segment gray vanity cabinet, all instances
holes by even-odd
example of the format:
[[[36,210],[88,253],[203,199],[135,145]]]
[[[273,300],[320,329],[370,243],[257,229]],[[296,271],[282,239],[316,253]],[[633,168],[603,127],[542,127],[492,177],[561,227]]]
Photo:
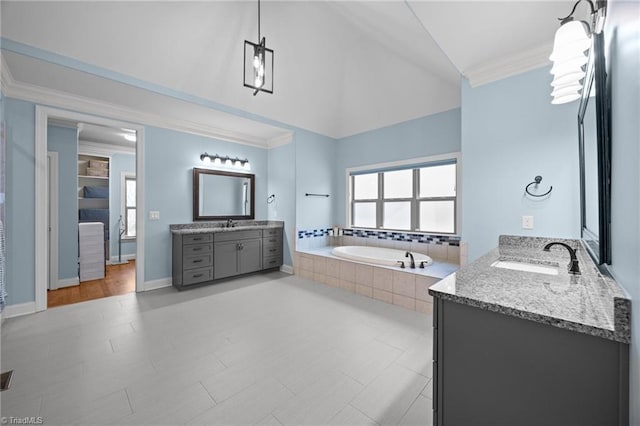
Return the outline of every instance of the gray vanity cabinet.
[[[434,425],[523,425],[540,426],[567,425],[620,426],[628,424],[629,345],[606,339],[460,304],[434,297],[433,397]]]
[[[214,236],[214,279],[218,279],[262,270],[262,230],[250,230],[248,231],[235,231],[216,233]]]
[[[269,229],[264,229],[262,242],[263,254],[262,265],[263,269],[279,268],[283,263],[283,237],[282,228],[273,228]]]
[[[216,227],[209,232],[195,228],[195,233],[190,229],[181,227],[172,229],[172,272],[173,286],[180,290],[191,286],[212,284],[219,279],[223,279],[264,270],[278,269],[283,263],[283,232],[282,227],[267,226],[263,227],[255,226],[240,229]]]
[[[173,235],[172,281],[174,286],[180,288],[205,282],[213,279],[213,234],[204,233],[200,234]]]

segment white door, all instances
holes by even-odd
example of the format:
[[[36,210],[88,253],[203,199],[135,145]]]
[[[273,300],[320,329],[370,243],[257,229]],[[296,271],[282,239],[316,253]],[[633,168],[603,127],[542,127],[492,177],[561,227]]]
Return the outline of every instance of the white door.
[[[48,246],[49,250],[48,263],[49,267],[48,282],[48,290],[54,290],[58,288],[58,196],[58,152],[47,152],[48,191]]]

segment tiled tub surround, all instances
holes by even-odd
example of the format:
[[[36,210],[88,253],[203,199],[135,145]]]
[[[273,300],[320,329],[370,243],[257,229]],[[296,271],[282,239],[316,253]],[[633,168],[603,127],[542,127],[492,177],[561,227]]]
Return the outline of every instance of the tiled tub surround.
[[[297,230],[296,250],[301,251],[320,249],[327,246],[369,246],[398,249],[427,255],[436,260],[462,265],[466,265],[466,244],[462,243],[459,237],[384,231],[378,231],[344,228],[339,231],[343,234],[335,237],[331,228]]]
[[[429,294],[447,300],[483,309],[624,343],[630,343],[630,319],[631,301],[615,281],[601,273],[586,252],[580,241],[544,238],[500,236],[498,247],[471,264],[429,288]],[[560,273],[555,276],[497,268],[491,266],[496,260],[512,260],[533,263],[557,265]],[[569,257],[566,248],[554,246],[549,253],[542,251],[543,246],[552,241],[562,241],[577,249],[581,275],[569,275],[565,269]]]
[[[432,312],[432,298],[428,293],[428,288],[439,281],[457,270],[458,265],[435,259],[433,264],[423,269],[419,268],[412,269],[368,264],[341,259],[331,254],[332,246],[297,249],[294,265],[295,274],[301,277],[334,287],[340,288],[354,293],[427,314]]]
[[[227,228],[227,221],[198,222],[183,224],[170,224],[170,230],[172,234],[188,234],[224,232],[246,230],[255,228],[259,228],[263,229],[268,228],[284,228],[284,221],[250,220],[233,220],[233,226]]]

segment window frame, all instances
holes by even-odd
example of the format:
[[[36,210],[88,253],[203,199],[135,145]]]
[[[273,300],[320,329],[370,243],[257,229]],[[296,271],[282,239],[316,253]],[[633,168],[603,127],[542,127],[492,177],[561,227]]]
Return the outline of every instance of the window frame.
[[[136,229],[136,236],[127,236],[126,230],[128,229],[128,218],[127,211],[131,209],[137,210],[137,197],[136,200],[136,207],[128,207],[126,204],[126,186],[127,180],[132,180],[136,182],[136,193],[138,189],[136,174],[131,172],[122,172],[121,175],[120,189],[121,197],[120,209],[120,213],[122,217],[125,228],[125,232],[122,236],[122,240],[126,240],[131,241],[136,240],[137,236],[137,226]]]
[[[461,204],[462,200],[461,187],[461,156],[459,152],[400,161],[374,164],[346,169],[346,222],[350,228],[436,235],[459,236],[461,232]],[[420,181],[419,168],[442,165],[448,162],[456,163],[456,195],[441,197],[420,197],[419,179]],[[454,201],[454,229],[452,233],[442,232],[435,232],[418,230],[420,210],[420,203],[430,201]],[[393,171],[412,169],[413,194],[412,198],[384,198],[384,173]],[[410,229],[395,229],[383,227],[385,202],[403,202],[409,201],[411,205]],[[354,193],[354,175],[378,174],[378,197],[374,199],[362,199],[354,200],[352,197]],[[376,203],[376,228],[356,226],[353,223],[355,205],[359,203]]]

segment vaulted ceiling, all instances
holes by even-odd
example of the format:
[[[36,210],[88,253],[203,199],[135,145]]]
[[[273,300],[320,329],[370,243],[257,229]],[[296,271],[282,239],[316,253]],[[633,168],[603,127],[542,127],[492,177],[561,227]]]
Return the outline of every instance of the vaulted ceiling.
[[[224,129],[224,119],[264,117],[277,127],[279,122],[338,138],[459,107],[461,75],[475,85],[546,64],[558,18],[569,13],[573,2],[561,1],[317,1],[262,1],[262,32],[268,47],[275,50],[274,94],[252,95],[252,90],[242,87],[243,40],[257,40],[257,1],[179,1],[100,2],[90,1],[60,2],[3,1],[1,5],[4,64],[16,81],[134,108],[165,108],[170,116],[180,108],[196,122]],[[175,104],[163,106],[152,96],[163,96]],[[268,139],[279,135],[268,126],[254,131],[270,133]],[[227,115],[207,113],[213,107]]]

